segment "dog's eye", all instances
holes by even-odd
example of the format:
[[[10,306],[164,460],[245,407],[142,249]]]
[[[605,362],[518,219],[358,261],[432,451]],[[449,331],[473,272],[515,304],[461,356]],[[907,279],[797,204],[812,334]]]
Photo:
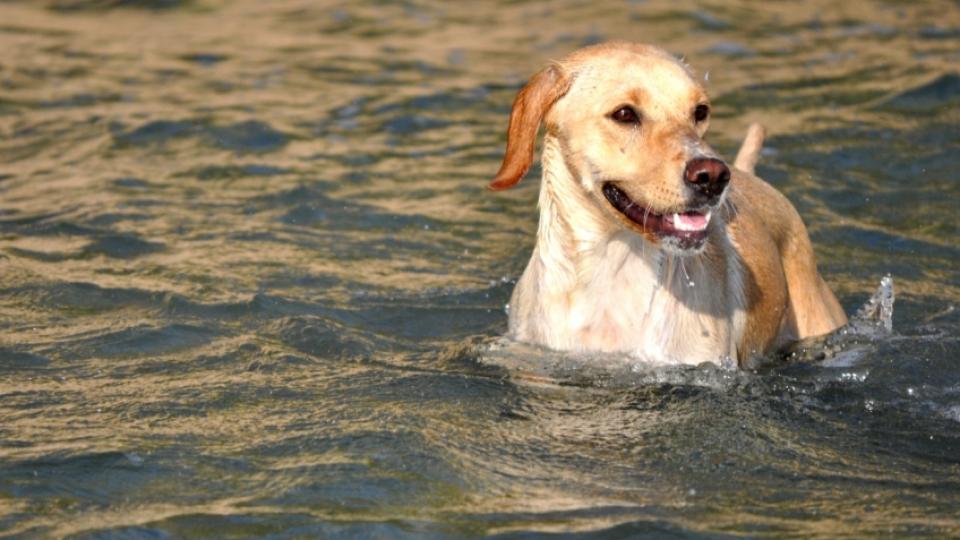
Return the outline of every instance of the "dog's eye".
[[[640,123],[640,119],[638,113],[631,107],[625,106],[618,109],[611,114],[611,118],[618,123],[635,125]]]
[[[702,104],[696,106],[693,115],[695,122],[698,123],[702,122],[708,118],[709,114],[709,106]]]

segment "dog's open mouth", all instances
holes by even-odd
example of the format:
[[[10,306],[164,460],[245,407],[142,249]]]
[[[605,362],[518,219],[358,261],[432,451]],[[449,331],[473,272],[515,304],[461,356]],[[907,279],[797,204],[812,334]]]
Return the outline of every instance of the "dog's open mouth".
[[[708,234],[708,228],[711,217],[711,210],[696,210],[679,213],[671,213],[659,214],[635,202],[623,191],[610,182],[603,184],[602,190],[604,195],[613,207],[645,231],[656,234],[659,238],[671,240],[674,245],[681,249],[696,249],[702,246]]]

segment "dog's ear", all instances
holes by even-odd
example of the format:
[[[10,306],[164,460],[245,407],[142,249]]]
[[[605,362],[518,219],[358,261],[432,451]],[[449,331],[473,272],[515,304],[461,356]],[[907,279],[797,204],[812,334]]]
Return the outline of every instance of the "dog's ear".
[[[539,126],[550,107],[570,89],[571,80],[558,65],[550,65],[534,75],[518,94],[514,102],[509,123],[506,152],[501,166],[496,176],[488,187],[493,190],[501,190],[509,188],[518,183],[527,172],[533,161],[537,134]]]

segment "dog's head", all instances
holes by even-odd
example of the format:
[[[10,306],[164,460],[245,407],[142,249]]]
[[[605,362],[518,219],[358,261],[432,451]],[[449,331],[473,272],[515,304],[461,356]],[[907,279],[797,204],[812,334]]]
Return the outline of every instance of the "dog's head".
[[[730,180],[730,171],[703,140],[709,123],[710,107],[707,95],[683,64],[661,49],[630,43],[607,43],[582,49],[534,75],[516,97],[510,119],[507,149],[503,163],[490,188],[497,190],[509,188],[519,182],[532,162],[537,131],[541,121],[560,144],[566,166],[582,188],[611,220],[644,235],[648,240],[676,252],[689,253],[701,250],[713,227],[710,222]]]

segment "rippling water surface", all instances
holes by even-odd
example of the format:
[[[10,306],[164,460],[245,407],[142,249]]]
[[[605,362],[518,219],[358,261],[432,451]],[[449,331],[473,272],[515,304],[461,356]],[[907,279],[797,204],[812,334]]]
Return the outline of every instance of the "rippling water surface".
[[[87,538],[361,537],[392,538],[540,537],[561,531],[593,538],[734,536],[960,535],[960,262],[957,170],[960,164],[960,10],[955,2],[580,2],[386,2],[62,0],[0,3],[0,536]],[[894,336],[871,344],[856,362],[749,373],[707,369],[642,369],[558,383],[518,380],[481,361],[485,343],[505,330],[504,304],[532,249],[538,171],[511,192],[492,194],[484,186],[499,164],[509,106],[519,85],[545,61],[608,37],[650,41],[686,57],[708,82],[716,112],[710,140],[730,158],[749,121],[764,122],[771,133],[759,172],[788,195],[808,222],[824,274],[850,311],[890,272],[899,288]]]

